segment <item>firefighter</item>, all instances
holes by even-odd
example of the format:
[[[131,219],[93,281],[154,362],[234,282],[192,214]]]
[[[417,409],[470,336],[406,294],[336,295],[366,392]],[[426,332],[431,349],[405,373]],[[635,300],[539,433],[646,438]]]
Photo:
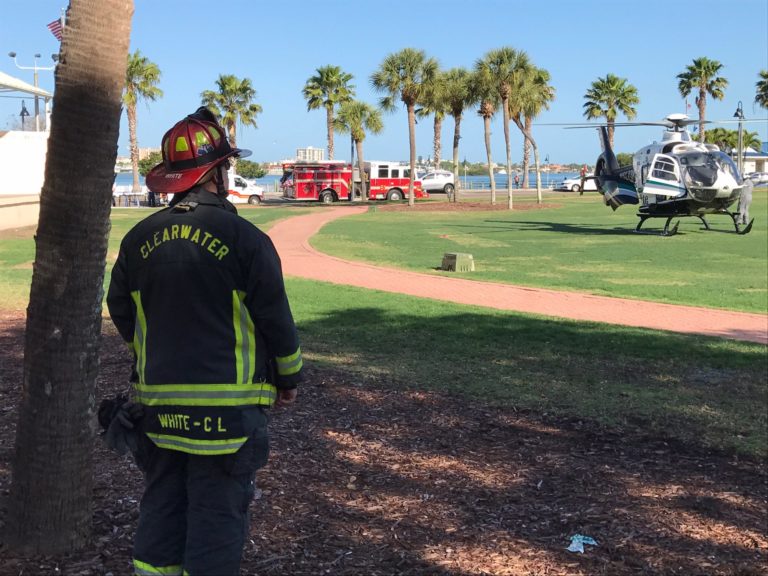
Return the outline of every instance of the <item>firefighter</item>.
[[[138,223],[122,240],[106,300],[114,324],[135,355],[135,381],[132,400],[118,405],[109,421],[108,442],[133,434],[130,445],[146,480],[133,552],[134,574],[190,575],[238,575],[243,546],[248,530],[248,506],[253,496],[255,471],[265,464],[268,455],[267,408],[294,403],[302,372],[302,355],[283,281],[280,260],[269,237],[239,215],[227,199],[229,158],[248,156],[250,151],[230,147],[222,127],[207,108],[201,108],[174,125],[162,138],[162,161],[146,177],[147,186],[157,194],[174,194],[169,206]]]

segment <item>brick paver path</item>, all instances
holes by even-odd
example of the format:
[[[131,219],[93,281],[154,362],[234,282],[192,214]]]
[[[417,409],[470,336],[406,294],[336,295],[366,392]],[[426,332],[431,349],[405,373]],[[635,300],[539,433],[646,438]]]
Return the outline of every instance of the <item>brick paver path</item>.
[[[768,344],[768,315],[764,315],[597,296],[587,294],[532,288],[392,269],[344,260],[318,252],[309,245],[308,240],[326,223],[339,217],[365,212],[365,207],[316,208],[312,213],[287,219],[276,224],[269,233],[279,252],[286,275],[452,302],[579,320],[584,320],[686,333],[693,333]]]

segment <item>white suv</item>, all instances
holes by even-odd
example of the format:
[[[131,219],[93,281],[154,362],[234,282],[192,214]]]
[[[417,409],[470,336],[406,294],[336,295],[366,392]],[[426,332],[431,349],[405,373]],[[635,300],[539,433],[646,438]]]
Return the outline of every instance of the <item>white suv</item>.
[[[445,170],[434,170],[428,172],[421,177],[422,189],[428,192],[443,192],[450,195],[454,192],[454,176],[452,172]]]
[[[581,192],[581,178],[577,176],[572,178],[567,178],[554,186],[553,189],[557,191],[566,191]],[[590,173],[589,178],[585,179],[584,186],[584,191],[597,191],[598,189],[596,182]]]

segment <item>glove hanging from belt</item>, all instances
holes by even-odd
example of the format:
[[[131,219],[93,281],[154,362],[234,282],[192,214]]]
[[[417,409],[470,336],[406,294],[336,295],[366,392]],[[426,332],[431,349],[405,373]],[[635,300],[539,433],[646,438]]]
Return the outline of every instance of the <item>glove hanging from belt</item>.
[[[123,456],[129,451],[136,453],[138,446],[138,432],[135,428],[136,424],[140,421],[144,414],[142,405],[132,402],[124,395],[119,395],[113,398],[102,400],[98,410],[98,421],[102,428],[105,440],[110,449],[114,450]]]

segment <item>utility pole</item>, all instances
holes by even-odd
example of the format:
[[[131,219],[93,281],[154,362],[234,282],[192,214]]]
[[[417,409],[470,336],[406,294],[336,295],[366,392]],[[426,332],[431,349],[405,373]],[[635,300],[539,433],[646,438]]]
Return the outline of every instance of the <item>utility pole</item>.
[[[38,70],[50,71],[55,69],[56,65],[48,67],[41,67],[37,65],[37,60],[42,56],[38,53],[34,54],[34,66],[21,66],[17,63],[16,58],[17,54],[14,52],[9,52],[9,55],[13,60],[17,68],[24,70],[33,70],[33,85],[38,90],[39,86]],[[35,131],[40,131],[40,116],[39,95],[35,92]],[[54,62],[58,62],[58,54],[52,54],[51,57]]]
[[[736,112],[734,113],[734,117],[738,119],[738,149],[737,166],[739,171],[739,175],[743,177],[743,159],[744,155],[743,146],[743,127],[744,115],[741,101],[739,101]]]

